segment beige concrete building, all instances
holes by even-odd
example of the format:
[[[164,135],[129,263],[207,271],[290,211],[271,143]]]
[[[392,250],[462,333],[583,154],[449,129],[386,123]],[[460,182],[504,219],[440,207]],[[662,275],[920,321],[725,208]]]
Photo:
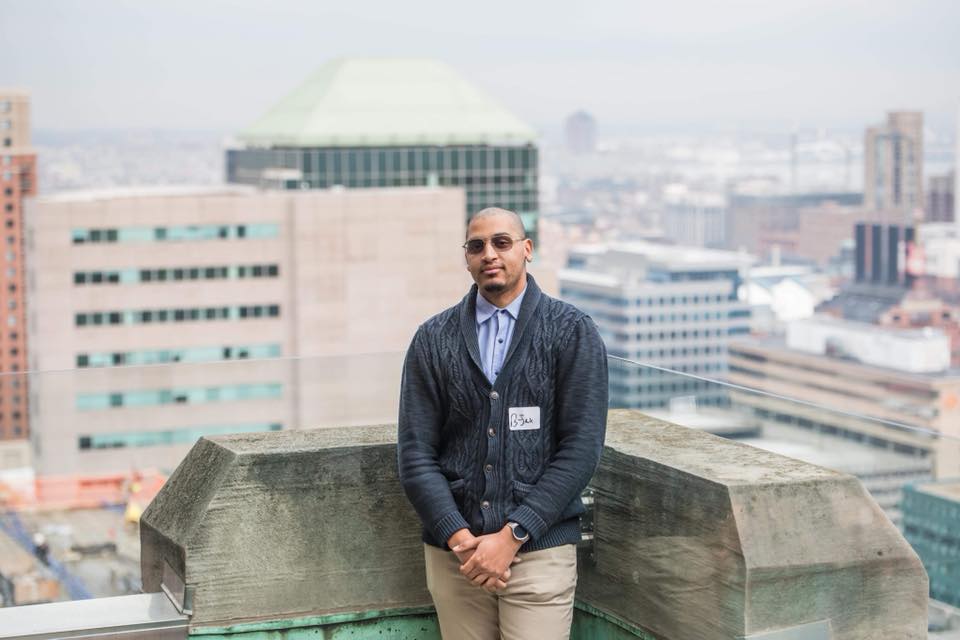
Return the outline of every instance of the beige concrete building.
[[[866,348],[877,353],[859,354],[861,358],[885,357],[898,360],[915,349],[908,344],[912,338],[920,349],[929,338],[945,337],[918,330],[898,330],[830,319],[830,323],[849,325],[850,343],[839,333],[818,337],[829,355],[789,345],[789,338],[747,338],[732,343],[729,348],[729,382],[760,391],[756,393],[743,389],[730,389],[733,404],[750,408],[762,420],[775,424],[786,424],[894,451],[933,459],[933,472],[936,479],[960,476],[960,372],[954,369],[925,373],[913,373],[902,370],[892,363],[885,366],[858,361],[853,353]],[[894,344],[895,338],[882,336],[895,333],[902,337],[901,344]],[[853,333],[860,333],[858,345]],[[907,429],[895,424],[919,428]],[[807,343],[814,338],[806,335]]]
[[[889,112],[886,123],[868,128],[865,134],[864,161],[865,174],[864,185],[864,207],[875,214],[874,222],[889,224],[911,224],[923,217],[924,199],[923,166],[923,112]]]
[[[457,188],[421,188],[294,191],[263,191],[238,187],[95,192],[46,197],[28,203],[27,218],[31,345],[32,393],[33,447],[38,474],[93,474],[147,467],[173,469],[198,436],[228,432],[276,430],[395,419],[402,354],[419,323],[461,298],[470,280],[462,261],[464,191]]]

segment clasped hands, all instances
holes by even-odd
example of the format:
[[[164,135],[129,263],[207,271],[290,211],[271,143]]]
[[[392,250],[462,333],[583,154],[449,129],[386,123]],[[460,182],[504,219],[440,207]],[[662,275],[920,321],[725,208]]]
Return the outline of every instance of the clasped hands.
[[[491,593],[504,589],[511,575],[511,565],[521,561],[516,555],[522,544],[514,538],[510,527],[504,526],[499,532],[474,537],[467,528],[461,529],[454,533],[448,541],[448,545],[461,562],[460,573],[473,584]]]

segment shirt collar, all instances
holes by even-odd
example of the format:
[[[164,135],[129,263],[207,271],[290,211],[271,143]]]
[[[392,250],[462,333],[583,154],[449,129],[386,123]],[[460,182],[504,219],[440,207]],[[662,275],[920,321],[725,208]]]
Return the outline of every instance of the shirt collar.
[[[476,321],[479,326],[487,321],[490,317],[501,309],[489,302],[478,290],[476,301]],[[521,306],[527,287],[525,286],[523,290],[515,299],[504,308],[511,315],[514,320],[518,319]]]

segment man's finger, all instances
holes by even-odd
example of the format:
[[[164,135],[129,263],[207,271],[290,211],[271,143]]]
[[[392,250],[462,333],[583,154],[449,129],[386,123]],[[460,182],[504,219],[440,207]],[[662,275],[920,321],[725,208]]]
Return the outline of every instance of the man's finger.
[[[472,580],[479,576],[484,576],[489,575],[489,572],[483,570],[483,568],[479,566],[475,566],[469,571],[460,570],[468,580]]]
[[[476,548],[480,541],[480,537],[474,537],[464,542],[454,546],[452,550],[457,553],[469,550]]]
[[[506,582],[503,580],[495,576],[488,576],[482,585],[485,590],[492,593],[502,589],[506,588]]]
[[[473,573],[477,563],[476,554],[474,554],[464,563],[460,567],[460,572],[464,575],[470,576]]]

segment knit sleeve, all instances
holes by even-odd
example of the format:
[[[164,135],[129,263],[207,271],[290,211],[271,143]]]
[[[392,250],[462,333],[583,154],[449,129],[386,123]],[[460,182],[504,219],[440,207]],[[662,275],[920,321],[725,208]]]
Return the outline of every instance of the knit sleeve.
[[[463,515],[459,512],[448,483],[439,466],[438,454],[444,418],[440,387],[430,359],[429,333],[422,326],[417,332],[407,352],[402,374],[398,423],[398,466],[401,485],[425,527],[431,532],[437,541],[446,542],[452,534],[468,525]]]

